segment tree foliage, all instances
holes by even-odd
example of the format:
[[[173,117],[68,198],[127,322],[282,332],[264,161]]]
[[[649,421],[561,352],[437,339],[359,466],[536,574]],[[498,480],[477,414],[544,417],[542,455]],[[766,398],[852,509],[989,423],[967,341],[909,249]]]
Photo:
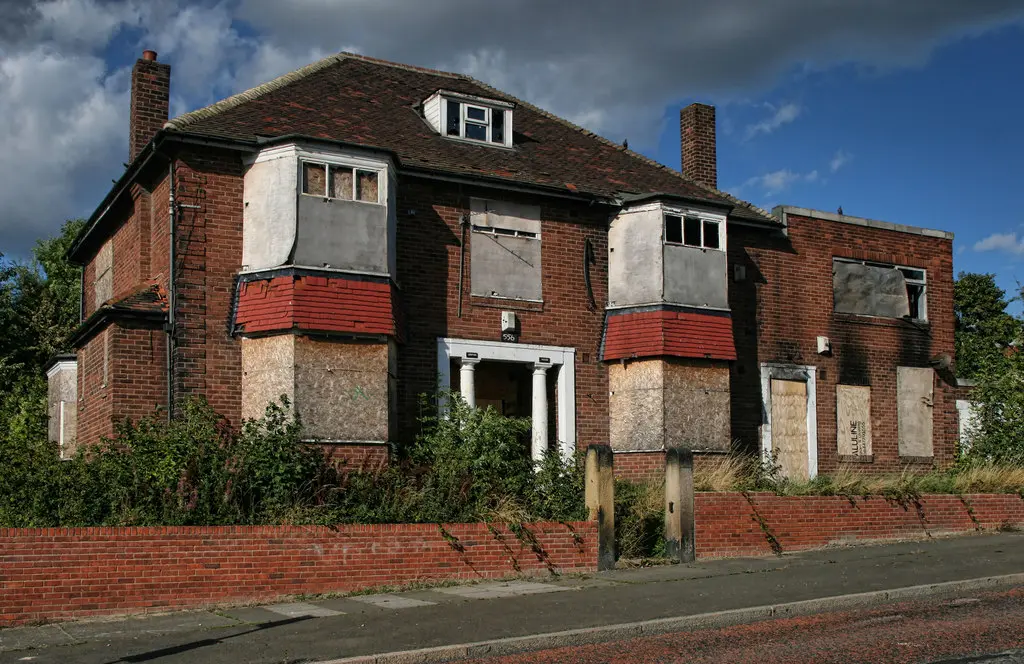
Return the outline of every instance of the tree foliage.
[[[994,274],[962,273],[958,275],[954,288],[955,338],[958,376],[965,378],[975,378],[985,371],[1000,366],[1005,362],[1008,348],[1020,338],[1021,322],[1006,310],[1012,300],[1008,300],[1004,291],[996,285]]]

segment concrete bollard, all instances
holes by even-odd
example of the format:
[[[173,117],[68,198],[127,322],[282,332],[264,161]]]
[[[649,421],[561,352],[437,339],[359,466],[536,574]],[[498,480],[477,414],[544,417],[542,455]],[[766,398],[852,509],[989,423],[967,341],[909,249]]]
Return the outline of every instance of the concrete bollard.
[[[693,562],[695,558],[694,484],[693,483],[693,454],[690,449],[672,448],[666,452],[665,511],[665,525],[664,534],[666,541],[666,551],[669,557],[682,562]]]
[[[598,521],[598,570],[609,570],[615,567],[614,485],[613,462],[613,453],[608,445],[591,445],[587,449],[585,465],[585,499],[589,519]]]

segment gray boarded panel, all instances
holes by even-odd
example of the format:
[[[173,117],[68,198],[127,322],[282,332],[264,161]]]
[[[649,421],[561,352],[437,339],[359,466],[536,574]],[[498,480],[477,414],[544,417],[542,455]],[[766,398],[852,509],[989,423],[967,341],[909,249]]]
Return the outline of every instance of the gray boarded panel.
[[[326,265],[338,269],[383,273],[388,272],[387,243],[388,233],[387,206],[355,201],[329,200],[301,194],[299,198],[297,237],[294,260],[295,265],[322,267]]]
[[[836,312],[899,318],[909,315],[910,311],[905,279],[901,272],[894,268],[839,261],[833,261],[834,308]]]
[[[492,235],[488,233],[473,232],[471,243],[471,293],[475,295],[538,300],[542,299],[541,274],[541,240]]]
[[[925,457],[933,457],[933,393],[934,371],[930,368],[897,367],[898,434],[898,446],[900,456]]]
[[[664,266],[665,273],[664,296],[666,302],[700,307],[704,306],[724,309],[728,307],[727,257],[725,252],[714,250],[672,245],[664,245]]]

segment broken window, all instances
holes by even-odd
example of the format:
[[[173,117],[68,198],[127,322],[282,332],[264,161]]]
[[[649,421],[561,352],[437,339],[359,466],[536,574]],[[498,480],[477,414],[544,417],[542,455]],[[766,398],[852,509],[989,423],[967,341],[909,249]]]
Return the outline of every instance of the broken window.
[[[894,318],[908,318],[916,320],[926,320],[926,271],[922,269],[873,262],[844,259],[833,259],[833,272],[834,308],[835,312]]]
[[[682,215],[666,213],[664,217],[665,229],[665,242],[671,244],[682,244],[688,246],[709,249],[722,249],[720,222],[703,219],[697,216]]]
[[[375,171],[356,169],[352,167],[304,161],[302,165],[302,193],[327,199],[342,200],[355,200],[374,203],[380,203],[379,173]]]
[[[540,207],[493,200],[471,199],[471,218],[472,238],[470,262],[471,293],[474,295],[539,301],[542,297],[541,278],[541,228]]]

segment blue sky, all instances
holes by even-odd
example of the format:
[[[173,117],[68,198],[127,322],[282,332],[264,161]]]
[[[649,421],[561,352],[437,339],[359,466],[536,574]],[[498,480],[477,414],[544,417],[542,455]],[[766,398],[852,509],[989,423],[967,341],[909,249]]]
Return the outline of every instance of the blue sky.
[[[340,50],[468,73],[537,104],[674,167],[679,167],[678,109],[693,100],[718,106],[720,187],[759,205],[791,204],[909,224],[955,231],[955,269],[996,272],[1000,285],[1012,292],[1024,274],[1024,174],[1019,155],[1024,154],[1024,92],[1019,71],[1024,61],[1024,5],[1018,0],[852,0],[838,4],[809,0],[642,1],[624,13],[618,0],[506,0],[481,13],[472,0],[160,0],[0,0],[0,145],[0,253],[24,258],[34,239],[54,232],[66,217],[87,216],[122,170],[127,151],[128,72],[143,48],[154,48],[172,67],[172,115],[200,107]]]

